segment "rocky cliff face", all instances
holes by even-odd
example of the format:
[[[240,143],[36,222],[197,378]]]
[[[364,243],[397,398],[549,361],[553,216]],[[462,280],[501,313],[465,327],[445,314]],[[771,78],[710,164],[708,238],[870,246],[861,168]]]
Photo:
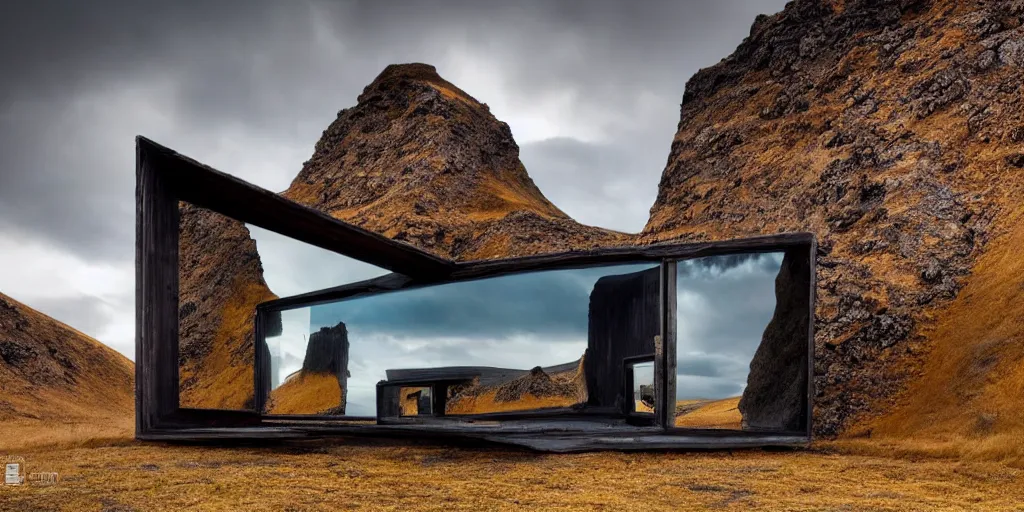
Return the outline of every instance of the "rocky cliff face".
[[[133,406],[134,366],[127,358],[99,342],[0,293],[0,421],[42,420],[49,423],[72,422],[84,423],[93,418],[101,424],[109,418],[130,416]],[[17,435],[12,429],[0,427],[6,433],[0,437],[0,447],[15,443]]]
[[[986,242],[1005,233],[1024,184],[1024,121],[1021,84],[1024,79],[1024,5],[1019,1],[846,1],[796,0],[777,15],[759,17],[736,52],[713,67],[701,71],[688,82],[681,109],[681,119],[642,241],[715,239],[796,230],[814,231],[820,240],[816,354],[816,425],[819,434],[836,434],[859,415],[884,411],[906,383],[920,371],[935,313],[945,307],[965,283]]]
[[[284,195],[291,199],[327,212],[338,218],[442,255],[459,259],[482,259],[617,244],[629,239],[626,235],[578,224],[547,200],[534,184],[518,158],[519,149],[507,124],[496,120],[487,107],[439,76],[433,67],[424,64],[390,65],[360,94],[357,105],[339,112],[336,120],[326,129],[313,154]]]
[[[182,203],[180,207],[179,275],[179,352],[181,403],[183,407],[238,409],[250,408],[253,396],[254,322],[256,304],[276,297],[268,288],[263,278],[263,271],[255,243],[244,224],[213,212]]]

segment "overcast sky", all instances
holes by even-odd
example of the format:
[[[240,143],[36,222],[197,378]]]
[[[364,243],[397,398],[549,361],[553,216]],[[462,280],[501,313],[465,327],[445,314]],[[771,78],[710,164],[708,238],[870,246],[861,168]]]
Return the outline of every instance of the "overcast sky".
[[[133,358],[134,135],[142,134],[233,175],[278,192],[286,188],[337,111],[353,105],[362,89],[389,63],[424,62],[435,65],[440,74],[488,105],[498,118],[509,123],[528,171],[547,197],[581,222],[629,231],[643,228],[676,126],[685,82],[693,73],[726,57],[747,34],[756,14],[780,11],[782,0],[725,0],[641,2],[381,2],[148,2],[127,0],[4,2],[0,13],[0,157],[0,290],[93,336]]]

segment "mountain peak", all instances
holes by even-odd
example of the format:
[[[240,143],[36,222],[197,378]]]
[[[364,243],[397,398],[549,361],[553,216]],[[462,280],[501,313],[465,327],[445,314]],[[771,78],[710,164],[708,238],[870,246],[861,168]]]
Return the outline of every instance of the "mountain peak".
[[[487,106],[441,77],[433,66],[422,64],[389,65],[364,90],[355,106],[342,110],[317,142],[312,156],[283,195],[351,223],[418,246],[444,256],[465,259],[523,255],[619,243],[622,234],[578,224],[548,200],[536,186],[519,159],[519,148],[508,125],[494,117]]]
[[[458,99],[480,105],[474,98],[440,76],[433,65],[421,63],[409,63],[405,64],[390,64],[366,87],[358,99],[359,104],[369,100],[374,93],[395,90],[407,90],[411,87],[415,89],[416,84],[429,85],[437,89],[448,99]]]

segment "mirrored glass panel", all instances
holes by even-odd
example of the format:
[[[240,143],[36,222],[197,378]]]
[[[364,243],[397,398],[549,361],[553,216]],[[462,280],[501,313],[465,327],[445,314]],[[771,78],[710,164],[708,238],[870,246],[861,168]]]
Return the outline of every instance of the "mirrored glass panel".
[[[282,296],[296,294],[381,275],[385,270],[241,222],[218,213],[181,202],[179,206],[179,384],[180,406],[187,408],[239,410],[254,410],[255,313],[257,304]],[[276,362],[282,365],[275,374],[283,380],[303,364],[287,358],[287,354],[279,354]],[[308,325],[308,317],[301,318],[285,315],[285,322]],[[301,408],[296,403],[280,404],[284,410]],[[307,382],[306,387],[317,383]]]
[[[632,399],[628,404],[629,412],[635,414],[648,414],[652,415],[655,411],[655,396],[654,361],[642,361],[644,362],[627,363],[626,376],[628,380],[628,386],[632,394]]]
[[[399,416],[418,416],[423,415],[428,416],[432,415],[431,387],[400,387],[401,406]]]
[[[270,414],[338,415],[403,420],[418,420],[509,413],[535,412],[618,413],[634,398],[625,388],[625,358],[654,353],[654,337],[659,334],[660,266],[654,262],[586,268],[530,272],[381,293],[280,312],[280,329],[268,329],[266,341],[271,360],[270,392],[265,411]]]
[[[810,292],[808,254],[804,251],[739,254],[678,261],[676,268],[676,310],[677,318],[675,427],[764,431],[799,432],[805,428],[807,419],[808,328]]]

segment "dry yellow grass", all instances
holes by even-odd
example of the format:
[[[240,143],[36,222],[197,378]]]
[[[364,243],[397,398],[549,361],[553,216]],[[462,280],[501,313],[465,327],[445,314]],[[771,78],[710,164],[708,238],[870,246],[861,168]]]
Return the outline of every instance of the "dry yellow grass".
[[[134,416],[122,415],[105,416],[95,415],[87,417],[78,416],[59,419],[38,420],[34,419],[19,419],[0,422],[0,457],[23,450],[41,447],[46,447],[50,450],[64,448],[90,446],[129,439],[134,436]]]
[[[705,403],[694,410],[675,418],[675,426],[680,427],[722,429],[741,429],[742,416],[738,409],[739,396]]]
[[[331,374],[301,372],[272,391],[267,409],[273,414],[315,414],[324,412],[339,406],[342,400],[342,391],[336,375]]]
[[[634,411],[642,413],[654,413],[654,408],[646,404],[640,400],[635,400]]]
[[[128,359],[96,340],[0,293],[0,342],[7,344],[11,353],[27,355],[11,362],[0,358],[0,456],[31,446],[80,444],[102,439],[122,438],[132,433],[134,408],[132,389],[134,378],[134,366]]]
[[[488,220],[500,219],[515,211],[531,211],[546,218],[565,217],[564,213],[559,210],[537,190],[519,181],[521,175],[515,172],[496,172],[491,175],[486,175],[477,186],[477,193],[473,196],[475,201],[466,213],[467,217],[476,222]],[[525,176],[525,169],[517,170]]]
[[[29,471],[57,471],[62,479],[55,487],[0,488],[0,509],[9,510],[508,510],[874,510],[897,511],[944,510],[1017,510],[1024,501],[1024,472],[998,464],[936,459],[904,459],[838,454],[829,445],[813,451],[780,453],[757,451],[694,453],[603,453],[548,455],[516,450],[486,449],[473,450],[392,442],[364,442],[356,444],[314,442],[248,447],[218,448],[149,444],[126,440],[89,447],[39,448],[18,452]]]
[[[973,459],[1001,461],[1024,468],[1024,315],[1024,262],[1019,249],[1024,246],[1024,209],[1017,209],[1008,224],[1014,227],[991,243],[976,265],[966,286],[948,307],[935,313],[937,324],[929,334],[934,344],[919,376],[895,405],[887,404],[890,412],[865,424],[850,433],[851,438],[871,436],[873,442],[848,441],[862,451],[898,443],[901,450],[955,455]]]

